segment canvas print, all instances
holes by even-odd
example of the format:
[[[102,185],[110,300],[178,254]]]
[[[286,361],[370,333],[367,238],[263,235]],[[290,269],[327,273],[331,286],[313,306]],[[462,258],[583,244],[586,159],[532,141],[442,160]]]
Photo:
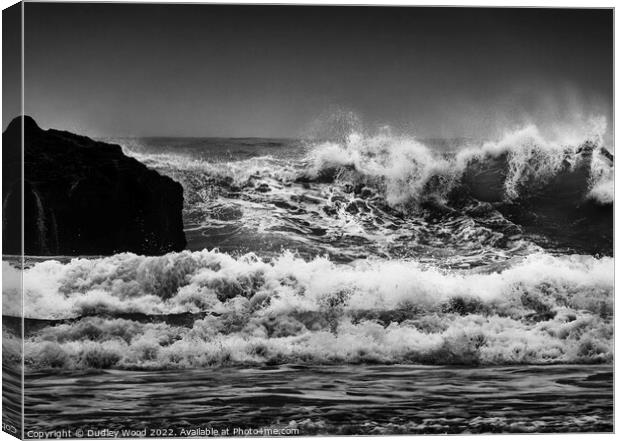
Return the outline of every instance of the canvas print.
[[[3,10],[2,261],[3,293],[3,430],[19,438],[84,438],[613,432],[614,256],[613,9],[593,9],[165,4],[24,2]]]

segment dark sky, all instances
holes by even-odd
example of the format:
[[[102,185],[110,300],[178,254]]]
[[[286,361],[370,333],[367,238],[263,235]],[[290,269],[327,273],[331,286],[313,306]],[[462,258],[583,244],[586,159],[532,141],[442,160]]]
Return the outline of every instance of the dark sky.
[[[413,8],[270,6],[68,4],[26,3],[25,10],[25,110],[43,126],[67,129],[94,136],[160,135],[183,136],[299,136],[317,119],[337,109],[352,110],[371,126],[386,124],[424,136],[485,136],[503,126],[531,120],[541,123],[594,113],[612,116],[612,10]]]

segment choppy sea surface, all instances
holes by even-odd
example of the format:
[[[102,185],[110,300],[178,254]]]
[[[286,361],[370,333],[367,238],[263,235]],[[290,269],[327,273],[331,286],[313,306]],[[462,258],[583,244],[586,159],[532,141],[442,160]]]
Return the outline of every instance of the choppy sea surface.
[[[533,125],[491,141],[453,140],[420,140],[383,131],[372,135],[354,132],[329,140],[178,138],[114,139],[129,154],[184,186],[184,220],[189,249],[161,256],[139,255],[27,257],[23,274],[25,313],[26,428],[40,430],[91,429],[272,428],[300,430],[298,434],[347,434],[613,431],[613,154],[594,131],[566,140],[548,140]],[[3,364],[16,367],[21,347],[19,336],[20,274],[15,257],[4,256]],[[19,386],[7,376],[7,390]],[[4,420],[14,418],[8,405]],[[188,435],[157,432],[154,436]]]
[[[278,429],[285,435],[443,433],[611,431],[613,427],[611,368],[604,366],[567,365],[563,366],[453,367],[406,365],[303,366],[285,365],[259,368],[210,368],[160,372],[106,371],[94,375],[81,372],[61,373],[38,372],[27,376],[26,405],[28,411],[26,427],[40,431],[84,430],[102,434],[107,430],[120,432],[146,428],[149,435],[184,436],[201,433],[258,434],[269,435],[268,430]]]

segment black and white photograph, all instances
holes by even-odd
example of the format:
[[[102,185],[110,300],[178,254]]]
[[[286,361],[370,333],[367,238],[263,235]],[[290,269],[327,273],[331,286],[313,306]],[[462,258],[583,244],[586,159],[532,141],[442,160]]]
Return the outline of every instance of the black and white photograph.
[[[614,432],[614,8],[604,7],[419,6],[414,3],[353,5],[27,1],[3,5],[2,40],[2,431],[21,439],[176,438]]]

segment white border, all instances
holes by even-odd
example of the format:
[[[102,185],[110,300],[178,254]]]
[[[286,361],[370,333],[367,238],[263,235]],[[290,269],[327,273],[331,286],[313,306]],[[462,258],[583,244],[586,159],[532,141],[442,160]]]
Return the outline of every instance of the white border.
[[[337,1],[321,0],[310,1],[306,0],[291,1],[273,0],[269,1],[253,0],[236,1],[232,0],[213,0],[208,2],[195,0],[172,1],[153,0],[149,1],[134,1],[130,3],[183,3],[244,4],[267,4],[350,5],[413,6],[470,6],[493,7],[540,7],[563,8],[614,8],[616,2],[595,0],[585,1],[564,0],[528,1],[514,1],[504,2],[485,0],[453,0],[449,1],[417,0],[412,1],[402,0],[376,0],[372,1],[356,0],[341,0]],[[526,434],[522,435],[449,435],[450,440],[471,440],[479,437],[491,441],[501,441],[504,436],[516,436],[521,439],[554,440],[565,438],[572,440],[586,439],[595,441],[613,438],[614,434],[551,434],[533,435]],[[615,87],[618,79],[618,73],[615,67],[615,62],[619,40],[618,34],[614,32],[614,144],[615,146],[615,127],[618,127],[618,115],[615,111],[615,105],[618,101],[618,91]],[[619,204],[614,203],[614,233],[620,232]],[[315,437],[294,437],[301,440],[310,441],[318,439],[331,440],[342,440],[343,437]],[[414,436],[384,436],[379,439],[395,441],[409,438],[413,440]],[[447,437],[439,435],[416,435],[414,439],[441,439]],[[9,0],[0,0],[0,4],[3,10],[17,2]],[[4,432],[0,432],[0,441],[16,439]],[[614,256],[618,255],[618,236],[614,234]],[[620,420],[614,407],[614,427],[617,428]],[[614,307],[614,329],[618,329],[618,321],[617,312]],[[618,394],[618,383],[614,381],[614,401]],[[618,340],[615,338],[615,345],[614,354],[618,354]],[[619,188],[618,179],[615,171],[615,189]],[[110,0],[106,3],[127,3],[119,0]],[[282,438],[263,438],[266,439],[282,441]],[[22,87],[22,110],[24,105]],[[354,436],[349,438],[358,439],[362,437]],[[615,359],[614,361],[614,379],[615,381]],[[614,12],[614,31],[616,21]],[[0,187],[2,173],[0,168]],[[233,440],[244,438],[226,438]],[[22,82],[23,80],[23,64],[22,66]],[[574,32],[581,32],[578,28]],[[24,55],[22,51],[22,64]]]

